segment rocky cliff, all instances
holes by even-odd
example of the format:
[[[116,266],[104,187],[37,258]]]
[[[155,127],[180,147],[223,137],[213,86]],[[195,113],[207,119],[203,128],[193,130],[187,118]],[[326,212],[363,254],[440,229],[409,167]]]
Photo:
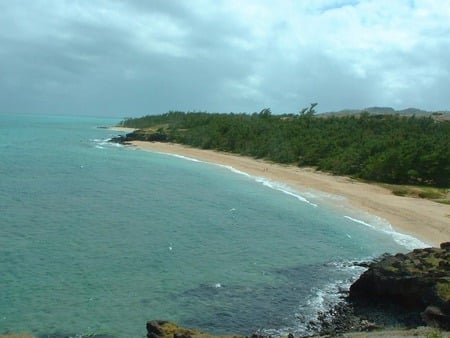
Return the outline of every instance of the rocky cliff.
[[[419,311],[423,319],[428,325],[437,326],[443,329],[450,329],[450,242],[440,244],[440,248],[432,248],[418,249],[406,254],[397,254],[393,256],[385,256],[380,260],[371,264],[369,268],[350,288],[350,300],[359,302],[374,303],[395,303],[410,311]]]

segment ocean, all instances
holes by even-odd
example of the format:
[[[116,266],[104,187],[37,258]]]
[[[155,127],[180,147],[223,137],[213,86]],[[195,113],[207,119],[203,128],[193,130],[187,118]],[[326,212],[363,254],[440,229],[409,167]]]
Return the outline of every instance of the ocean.
[[[121,132],[98,127],[117,125],[119,119],[61,116],[0,114],[0,333],[29,333],[43,337],[102,335],[118,337],[145,337],[147,320],[162,319],[217,334],[250,334],[257,331],[275,336],[289,332],[299,335],[311,332],[308,323],[340,299],[339,291],[348,287],[364,269],[352,263],[372,259],[386,252],[402,252],[424,245],[419,240],[394,232],[386,221],[360,211],[334,207],[342,198],[308,190],[296,191],[279,183],[252,176],[230,168],[183,157],[145,151],[107,142]]]

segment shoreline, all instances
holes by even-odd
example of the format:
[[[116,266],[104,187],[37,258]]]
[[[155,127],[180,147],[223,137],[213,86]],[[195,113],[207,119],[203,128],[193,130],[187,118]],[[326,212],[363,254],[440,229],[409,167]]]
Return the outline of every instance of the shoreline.
[[[430,246],[438,247],[441,242],[450,241],[450,205],[442,204],[428,200],[409,197],[395,196],[389,189],[373,184],[365,183],[349,178],[316,171],[311,168],[302,168],[290,165],[283,165],[230,153],[192,148],[181,144],[139,141],[131,141],[131,145],[144,150],[193,158],[205,162],[224,166],[228,166],[256,177],[264,178],[272,182],[284,184],[300,193],[311,191],[332,195],[328,204],[346,210],[350,209],[362,211],[386,221],[392,226],[392,231],[402,234],[411,236]]]

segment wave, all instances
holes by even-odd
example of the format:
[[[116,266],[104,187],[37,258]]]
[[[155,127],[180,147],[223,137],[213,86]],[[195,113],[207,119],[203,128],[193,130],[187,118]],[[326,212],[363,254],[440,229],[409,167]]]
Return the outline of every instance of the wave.
[[[109,138],[107,139],[90,139],[89,141],[93,143],[94,145],[94,147],[103,149],[108,143],[110,139]]]
[[[168,154],[174,157],[190,161],[195,162],[204,162],[197,159],[181,155],[177,154]],[[163,153],[166,154],[168,153]],[[162,152],[161,154],[163,154]]]
[[[382,218],[351,206],[347,202],[347,198],[344,196],[326,193],[321,191],[314,193],[314,197],[319,199],[333,209],[337,210],[338,214],[342,215],[346,212],[351,212],[352,216],[348,215],[344,215],[343,217],[349,220],[364,226],[388,235],[398,244],[408,250],[419,248],[429,247],[433,245],[422,241],[415,237],[396,231],[388,221]],[[350,239],[352,237],[347,234]]]
[[[254,176],[247,173],[239,170],[231,166],[225,165],[215,164],[231,171],[238,174],[243,175],[257,182],[262,184],[267,187],[284,193],[297,199],[302,202],[306,203],[314,207],[318,207],[318,205],[312,202],[301,195],[296,191],[292,189],[288,186],[282,183],[270,180],[266,178],[258,176]]]
[[[103,149],[107,147],[119,147],[119,148],[123,147],[123,145],[119,143],[115,142],[110,142],[111,140],[111,138],[101,139],[97,139],[97,138],[95,139],[90,139],[89,141],[93,143],[95,148],[99,149]]]
[[[295,198],[302,202],[306,203],[314,207],[318,207],[318,205],[312,202],[298,193],[298,192],[292,189],[288,186],[284,184],[278,182],[272,181],[263,177],[250,175],[246,172],[237,169],[231,166],[227,165],[219,164],[212,162],[204,161],[189,157],[177,154],[161,152],[157,152],[155,153],[167,155],[182,159],[200,163],[204,163],[221,167],[229,170],[234,173],[247,177],[269,188],[282,192]]]
[[[409,250],[412,250],[418,248],[422,248],[432,246],[412,236],[398,232],[393,229],[391,224],[385,220],[379,217],[374,215],[370,215],[371,223],[346,215],[344,217],[354,222],[378,231],[384,232],[392,237],[394,241]]]
[[[304,303],[300,305],[294,315],[295,318],[291,326],[275,329],[264,329],[260,330],[262,334],[275,337],[287,336],[290,332],[295,336],[316,335],[320,330],[320,326],[323,321],[331,321],[332,315],[330,311],[343,301],[347,294],[351,285],[361,274],[366,268],[362,267],[355,262],[349,261],[333,261],[326,264],[326,267],[334,271],[342,277],[326,283],[319,287],[314,287],[309,291],[310,296],[306,298]],[[374,257],[368,257],[366,261],[370,261]]]
[[[314,203],[310,199],[314,199],[325,200],[335,202],[344,202],[347,200],[344,196],[322,192],[302,192],[302,194],[285,184],[278,182],[259,176],[254,176],[246,172],[237,169],[229,165],[218,164],[213,162],[204,161],[182,155],[162,152],[158,152],[156,153],[167,155],[194,162],[218,166],[226,169],[232,172],[249,178],[271,189],[276,190],[295,198],[300,201],[308,204],[313,207],[318,207],[318,204]],[[365,213],[359,210],[359,214],[363,214],[363,219],[371,219],[367,222],[363,220],[346,215],[344,217],[352,221],[357,223],[385,233],[391,236],[396,243],[399,244],[409,250],[426,247],[430,246],[430,245],[412,236],[395,231],[390,223],[383,219],[374,215]],[[309,200],[304,196],[309,196]]]
[[[296,191],[292,189],[288,186],[284,184],[266,179],[261,177],[255,177],[255,180],[260,183],[272,189],[280,191],[299,200],[299,201],[304,202],[314,207],[318,207],[318,205],[310,201],[301,195]]]

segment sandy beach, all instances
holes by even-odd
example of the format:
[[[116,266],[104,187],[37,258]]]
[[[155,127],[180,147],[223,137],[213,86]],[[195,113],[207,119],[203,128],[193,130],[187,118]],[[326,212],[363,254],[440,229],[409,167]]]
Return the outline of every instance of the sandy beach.
[[[122,127],[118,126],[114,126],[112,127],[108,127],[109,130],[124,132],[130,133],[131,132],[135,131],[136,129],[137,128]]]
[[[335,199],[341,208],[355,208],[376,216],[390,223],[395,231],[412,236],[429,245],[438,246],[441,242],[450,241],[450,206],[423,199],[397,196],[387,189],[377,185],[364,183],[348,178],[315,171],[310,168],[303,168],[281,165],[238,155],[208,150],[197,149],[178,144],[150,142],[133,141],[132,145],[151,151],[180,155],[208,162],[229,166],[254,176],[262,177],[272,181],[282,183],[299,192],[316,191],[343,197]]]

